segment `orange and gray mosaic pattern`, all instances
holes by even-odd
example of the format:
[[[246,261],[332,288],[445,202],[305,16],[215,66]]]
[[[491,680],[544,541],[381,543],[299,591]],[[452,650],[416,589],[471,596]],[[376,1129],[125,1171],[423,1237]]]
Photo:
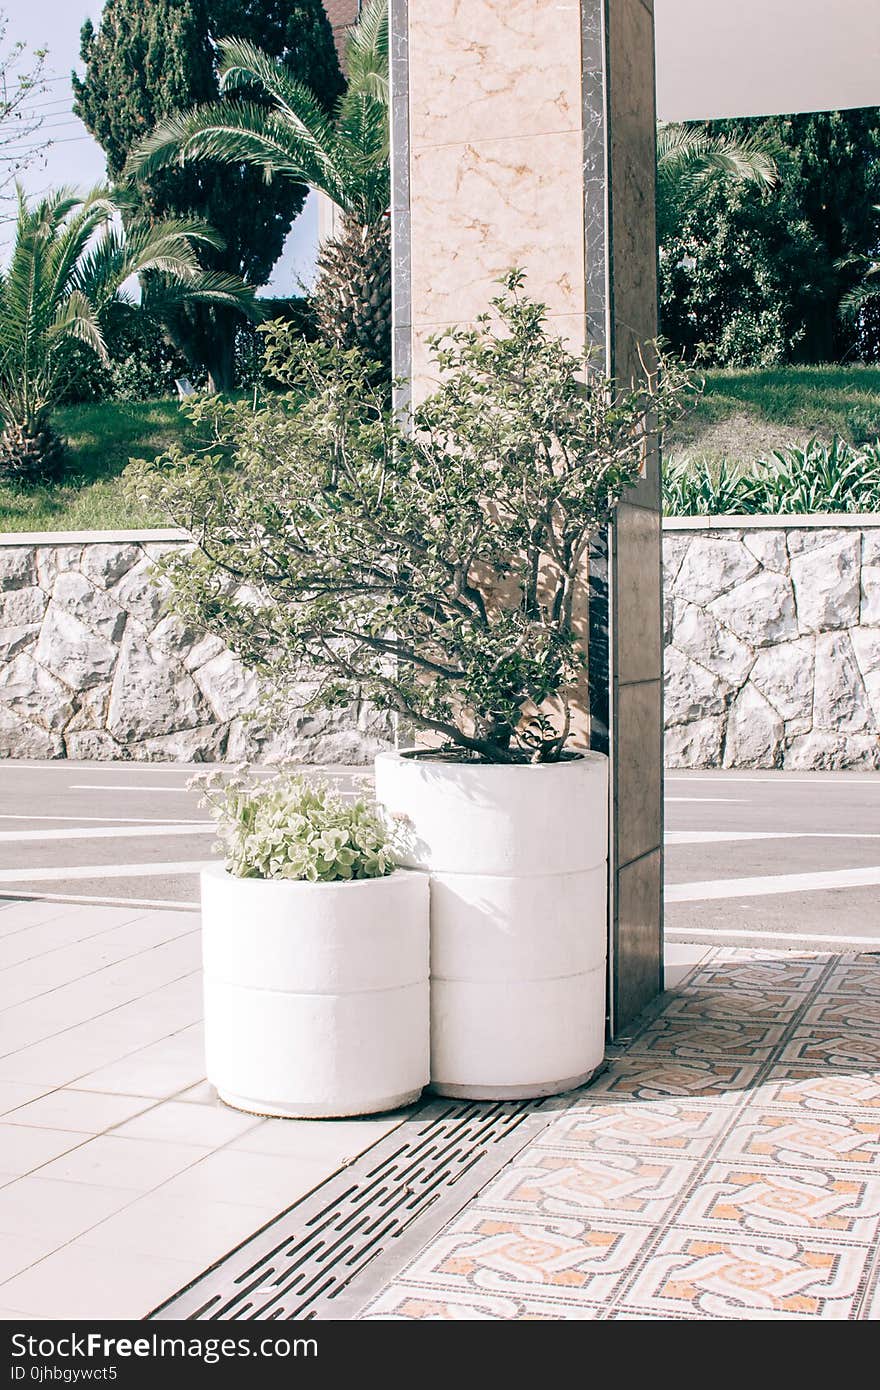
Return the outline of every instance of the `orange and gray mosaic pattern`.
[[[612,1057],[608,1069],[593,1086],[562,1105],[548,1127],[431,1242],[361,1316],[372,1319],[880,1319],[880,953],[844,956],[746,952],[718,947]]]

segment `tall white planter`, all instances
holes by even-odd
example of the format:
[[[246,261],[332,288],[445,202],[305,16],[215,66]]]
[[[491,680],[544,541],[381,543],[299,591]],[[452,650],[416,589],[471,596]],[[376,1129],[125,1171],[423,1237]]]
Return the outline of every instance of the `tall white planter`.
[[[428,932],[428,878],[401,870],[383,878],[326,884],[237,878],[214,866],[202,873],[203,943],[207,1074],[222,1099],[232,1106],[259,1114],[290,1117],[324,1117],[374,1113],[414,1102],[429,1079]]]
[[[376,760],[376,797],[387,812],[406,819],[411,840],[403,861],[431,873],[431,1081],[439,1094],[472,1099],[524,1098],[556,1094],[584,1083],[602,1062],[604,1050],[608,814],[607,761],[600,753],[546,765],[493,765],[447,762],[383,752]]]

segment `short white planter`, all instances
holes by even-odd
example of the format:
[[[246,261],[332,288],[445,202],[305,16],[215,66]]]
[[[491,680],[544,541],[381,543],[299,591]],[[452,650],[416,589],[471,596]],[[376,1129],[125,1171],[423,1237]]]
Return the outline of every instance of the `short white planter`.
[[[398,870],[385,878],[324,884],[236,878],[214,865],[202,873],[203,942],[207,1076],[227,1104],[258,1114],[289,1117],[325,1117],[364,1114],[394,1109],[415,1101],[429,1079],[428,926],[428,876]]]
[[[411,839],[403,861],[431,873],[431,1081],[439,1094],[472,1099],[524,1098],[556,1094],[585,1083],[602,1063],[604,1052],[608,812],[607,761],[600,753],[547,765],[491,765],[447,762],[383,752],[376,760],[376,799],[389,813],[406,818]]]

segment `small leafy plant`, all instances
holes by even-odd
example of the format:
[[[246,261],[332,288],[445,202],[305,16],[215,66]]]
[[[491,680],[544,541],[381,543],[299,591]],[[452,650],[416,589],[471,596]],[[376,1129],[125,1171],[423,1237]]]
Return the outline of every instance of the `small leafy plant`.
[[[391,873],[396,866],[390,837],[375,808],[364,797],[346,798],[326,783],[284,768],[269,778],[255,779],[244,769],[231,777],[218,772],[192,779],[191,785],[203,791],[202,805],[218,824],[219,840],[216,847],[224,852],[226,870],[235,877],[307,881],[314,883],[377,878]]]

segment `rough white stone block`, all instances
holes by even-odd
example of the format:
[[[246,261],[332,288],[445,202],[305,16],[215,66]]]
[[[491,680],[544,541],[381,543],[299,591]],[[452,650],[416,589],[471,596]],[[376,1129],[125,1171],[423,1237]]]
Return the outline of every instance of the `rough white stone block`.
[[[19,653],[33,647],[39,634],[40,628],[39,624],[18,626],[0,627],[0,661],[7,661]]]
[[[253,710],[260,701],[260,689],[256,677],[250,672],[228,651],[223,651],[198,668],[194,676],[197,685],[213,710],[218,720],[225,722]]]
[[[728,717],[723,761],[725,767],[773,768],[781,764],[784,724],[777,712],[750,682],[744,687],[731,707]]]
[[[859,583],[861,546],[859,532],[843,535],[833,543],[816,550],[810,550],[794,557],[791,563],[791,576],[794,587],[799,627],[801,632],[819,632],[846,627],[859,621]]]
[[[26,546],[0,547],[0,591],[33,586],[37,581],[33,550]]]
[[[865,626],[880,625],[880,565],[863,565],[861,572],[861,583],[860,624]]]
[[[738,687],[744,682],[755,660],[754,651],[704,609],[682,600],[676,600],[674,609],[672,642],[676,648],[729,684]]]
[[[850,634],[854,652],[871,705],[876,725],[880,730],[880,628],[853,628]]]
[[[115,584],[142,559],[143,552],[139,546],[129,543],[105,543],[84,547],[80,567],[82,573],[92,583],[102,588],[109,588]]]
[[[800,529],[792,528],[787,531],[787,544],[789,553],[791,557],[806,551],[819,549],[839,541],[841,534],[841,530],[836,528],[806,528]]]
[[[749,579],[759,568],[758,562],[741,541],[698,536],[691,541],[673,586],[676,596],[704,606],[713,599]]]
[[[115,642],[96,633],[77,616],[53,600],[49,606],[34,653],[36,660],[73,691],[83,691],[108,679],[116,665],[119,649]]]
[[[750,675],[750,681],[770,703],[785,721],[807,721],[805,727],[809,728],[812,716],[815,657],[815,638],[808,636],[761,650]]]
[[[38,586],[28,586],[0,592],[0,627],[17,627],[39,625],[43,618],[48,602],[46,594]]]
[[[669,647],[665,654],[665,682],[664,715],[666,725],[682,724],[711,715],[718,715],[726,710],[732,687],[711,672],[693,661],[675,647]]]
[[[19,717],[54,732],[61,732],[75,710],[70,690],[51,673],[38,664],[29,653],[25,652],[15,657],[9,664],[0,668],[0,702],[6,705]]]
[[[667,728],[665,734],[665,764],[670,768],[716,767],[720,765],[726,720],[723,716],[711,718],[705,718]]]
[[[178,662],[165,657],[130,629],[126,634],[117,665],[108,713],[108,730],[119,742],[132,743],[169,734],[210,722],[210,712],[193,679]]]
[[[816,663],[813,720],[815,730],[826,730],[838,733],[874,733],[877,727],[849,634],[844,631],[818,635],[816,642]]]
[[[839,770],[848,768],[870,770],[880,769],[880,742],[876,737],[815,731],[793,739],[785,751],[784,764],[785,770]]]
[[[64,756],[64,743],[59,734],[50,731],[16,715],[12,710],[0,703],[0,758],[26,758],[53,759]]]
[[[780,573],[787,573],[789,568],[789,558],[786,545],[785,530],[776,530],[757,529],[743,532],[743,543],[764,568]]]
[[[98,588],[77,571],[69,571],[58,575],[53,590],[53,611],[63,611],[70,614],[92,631],[112,643],[118,643],[126,624],[126,612],[103,590]]]
[[[762,647],[797,636],[798,630],[793,592],[789,578],[765,570],[708,605],[710,613],[745,642],[754,647]]]

